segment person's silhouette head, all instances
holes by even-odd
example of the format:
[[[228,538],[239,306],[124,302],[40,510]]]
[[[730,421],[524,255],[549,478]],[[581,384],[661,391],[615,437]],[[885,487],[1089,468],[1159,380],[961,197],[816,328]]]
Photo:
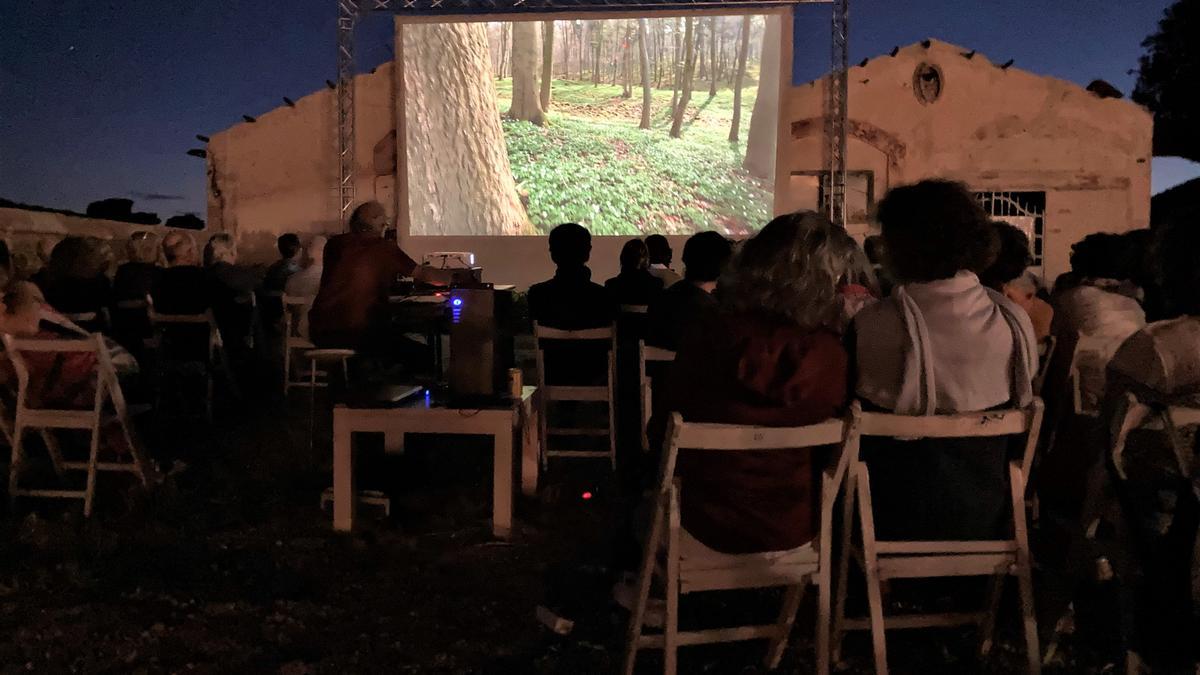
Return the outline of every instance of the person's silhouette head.
[[[564,223],[555,227],[549,234],[549,247],[551,259],[558,267],[568,267],[581,266],[587,263],[590,257],[591,245],[591,235],[587,229],[577,223]]]

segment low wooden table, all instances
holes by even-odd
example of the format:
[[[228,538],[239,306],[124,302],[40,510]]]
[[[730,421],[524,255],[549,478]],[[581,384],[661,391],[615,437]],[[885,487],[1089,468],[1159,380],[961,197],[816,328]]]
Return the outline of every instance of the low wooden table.
[[[536,493],[541,444],[539,436],[537,387],[523,387],[521,399],[512,403],[480,408],[453,407],[428,397],[420,397],[393,407],[368,408],[337,405],[333,412],[333,452],[334,530],[351,531],[357,504],[355,485],[352,433],[382,433],[385,438],[385,451],[402,451],[404,433],[485,435],[493,437],[494,451],[493,507],[493,532],[496,537],[509,538],[512,529],[514,473],[519,472],[522,492],[531,496]],[[514,465],[514,437],[521,447],[520,465]]]

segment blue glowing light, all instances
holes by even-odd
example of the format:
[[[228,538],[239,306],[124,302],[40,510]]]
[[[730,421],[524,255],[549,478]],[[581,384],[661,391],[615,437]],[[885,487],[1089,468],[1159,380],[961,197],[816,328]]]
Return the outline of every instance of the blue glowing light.
[[[462,298],[453,298],[451,302],[451,304],[455,307],[460,307],[463,303],[463,302]]]

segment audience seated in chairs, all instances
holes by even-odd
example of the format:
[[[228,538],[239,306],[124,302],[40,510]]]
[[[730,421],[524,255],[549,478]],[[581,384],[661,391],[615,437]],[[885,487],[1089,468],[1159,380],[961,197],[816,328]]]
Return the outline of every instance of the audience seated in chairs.
[[[55,245],[48,262],[39,279],[41,290],[47,301],[61,313],[78,317],[96,315],[86,321],[88,329],[99,330],[102,326],[102,314],[110,304],[111,284],[106,274],[110,261],[110,256],[106,245],[98,239],[78,236],[68,236]]]
[[[663,281],[664,288],[669,288],[683,278],[670,267],[673,256],[673,252],[666,237],[660,234],[653,234],[646,237],[645,242],[647,248],[649,262],[648,271]]]
[[[1027,271],[1033,260],[1028,239],[1024,232],[1006,222],[993,221],[998,241],[998,249],[992,264],[980,274],[980,281],[990,288],[1000,292],[1024,309],[1031,320],[1037,338],[1040,342],[1050,335],[1054,312],[1051,305],[1037,296],[1037,283]]]
[[[1063,290],[1057,282],[1053,299],[1055,307],[1053,329],[1064,354],[1074,354],[1082,411],[1093,412],[1098,409],[1105,387],[1105,372],[1109,361],[1123,341],[1146,324],[1144,311],[1138,300],[1139,290],[1130,280],[1131,264],[1124,249],[1121,235],[1101,233],[1088,236],[1073,246],[1071,259],[1073,286]],[[1076,340],[1086,338],[1085,346],[1076,350]]]
[[[171,232],[163,239],[163,250],[166,267],[161,273],[152,294],[155,309],[158,313],[177,315],[202,314],[211,308],[211,304],[207,289],[207,278],[204,270],[200,265],[200,256],[195,242],[190,234],[183,232]]]
[[[319,290],[324,266],[324,251],[327,241],[326,237],[317,235],[310,242],[305,251],[306,265],[287,279],[284,290],[287,296],[295,297],[312,298],[316,296]]]
[[[777,217],[744,244],[721,279],[720,305],[684,335],[666,383],[666,407],[655,412],[653,437],[661,438],[666,411],[678,411],[686,421],[773,426],[803,426],[837,416],[847,404],[847,354],[836,331],[841,308],[836,285],[845,270],[835,252],[833,227],[824,216],[808,211]],[[788,451],[733,453],[683,450],[678,457],[677,473],[687,485],[682,504],[682,526],[704,545],[726,554],[793,549],[811,541],[820,489],[813,483],[814,467],[821,467],[821,458]]]
[[[1037,368],[1037,345],[1030,319],[1019,306],[982,284],[974,271],[986,267],[993,252],[994,230],[979,204],[961,184],[932,180],[893,189],[879,205],[878,216],[886,246],[889,271],[898,284],[889,297],[860,311],[849,333],[857,368],[856,391],[866,408],[911,416],[967,412],[1028,405],[1033,398],[1031,383]],[[970,539],[984,537],[1003,525],[1008,494],[1004,438],[994,449],[981,449],[976,441],[921,441],[886,443],[879,439],[863,439],[863,456],[874,476],[889,476],[873,489],[880,539]],[[905,513],[904,522],[888,516]]]
[[[556,266],[554,278],[532,285],[528,293],[529,312],[533,321],[543,326],[565,330],[578,330],[611,326],[616,318],[616,307],[609,292],[602,286],[591,281],[591,270],[587,265],[591,250],[591,236],[587,229],[574,222],[555,226],[548,238],[550,256]],[[548,372],[555,373],[556,383],[584,384],[603,379],[606,362],[600,354],[607,348],[602,345],[548,345],[545,350]]]
[[[663,291],[664,283],[662,279],[652,274],[648,269],[648,254],[646,245],[640,239],[632,239],[623,246],[620,255],[620,274],[605,281],[604,287],[612,294],[614,302],[618,305],[647,306]]]
[[[685,268],[684,279],[668,288],[650,307],[647,343],[665,349],[676,350],[682,336],[690,330],[693,323],[711,315],[717,307],[717,301],[713,295],[719,278],[732,252],[732,246],[726,238],[717,232],[709,231],[694,235],[686,242],[682,257]]]

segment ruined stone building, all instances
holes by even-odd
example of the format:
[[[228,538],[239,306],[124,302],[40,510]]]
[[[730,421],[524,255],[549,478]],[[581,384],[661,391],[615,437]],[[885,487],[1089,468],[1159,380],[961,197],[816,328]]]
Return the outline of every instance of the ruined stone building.
[[[849,70],[848,208],[853,233],[860,236],[874,231],[869,219],[874,205],[890,187],[928,177],[945,177],[966,182],[989,211],[1031,233],[1035,255],[1048,281],[1069,268],[1070,245],[1092,232],[1120,232],[1149,226],[1152,114],[1130,101],[1099,95],[1073,83],[1024,71],[1010,64],[996,63],[971,49],[929,39],[868,60]],[[823,197],[822,170],[827,154],[823,117],[826,79],[791,88],[781,100],[781,142],[777,180],[776,210],[817,207]]]

